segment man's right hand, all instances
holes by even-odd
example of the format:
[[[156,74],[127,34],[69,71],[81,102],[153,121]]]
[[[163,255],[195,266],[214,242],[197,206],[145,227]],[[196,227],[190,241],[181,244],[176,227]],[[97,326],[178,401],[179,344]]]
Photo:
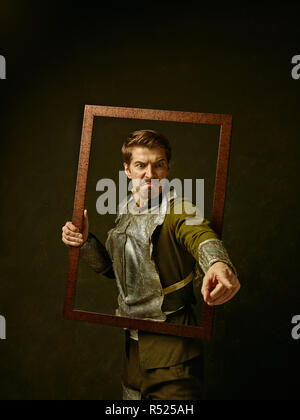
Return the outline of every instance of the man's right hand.
[[[80,233],[78,228],[71,222],[70,221],[66,222],[64,226],[62,228],[62,240],[67,246],[76,247],[81,247],[85,242],[87,240],[89,227],[87,210],[85,208],[84,212],[83,225],[83,231],[84,232]]]

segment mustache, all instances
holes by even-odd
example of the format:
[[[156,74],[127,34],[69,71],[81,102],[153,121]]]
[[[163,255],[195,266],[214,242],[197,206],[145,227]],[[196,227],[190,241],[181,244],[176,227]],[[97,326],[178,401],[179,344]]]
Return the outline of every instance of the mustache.
[[[142,186],[148,184],[159,185],[164,181],[159,179],[153,178],[151,179],[144,180],[144,179],[139,181],[139,185]]]
[[[148,179],[134,178],[135,179],[131,179],[133,189],[132,187],[131,192],[136,193],[150,187],[153,188],[157,188],[159,187],[164,188],[165,185],[167,180],[166,178],[159,179],[157,178]]]

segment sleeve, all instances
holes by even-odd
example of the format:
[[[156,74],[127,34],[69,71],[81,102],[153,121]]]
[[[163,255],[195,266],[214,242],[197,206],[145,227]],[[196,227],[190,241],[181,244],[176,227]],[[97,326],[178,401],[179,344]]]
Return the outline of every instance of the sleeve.
[[[198,248],[201,243],[211,238],[218,239],[218,234],[210,227],[210,222],[203,217],[196,206],[188,200],[182,198],[178,200],[174,200],[173,204],[170,205],[170,224],[179,245],[183,247],[198,261]]]
[[[209,221],[202,216],[198,208],[191,202],[183,198],[179,200],[176,200],[170,207],[170,220],[171,228],[175,235],[177,242],[189,252],[197,261],[203,272],[206,273],[212,264],[219,261],[226,263],[237,275],[236,270],[222,242],[217,234],[211,227]]]
[[[79,255],[81,259],[97,273],[105,275],[107,277],[112,278],[116,277],[114,275],[111,259],[104,245],[100,242],[96,236],[89,232],[88,237],[85,243],[81,246]]]

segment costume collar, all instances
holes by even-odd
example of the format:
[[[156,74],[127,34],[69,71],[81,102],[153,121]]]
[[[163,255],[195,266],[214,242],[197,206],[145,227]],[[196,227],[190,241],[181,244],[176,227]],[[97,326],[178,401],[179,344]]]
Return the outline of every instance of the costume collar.
[[[165,188],[162,192],[162,198],[161,203],[157,203],[153,206],[151,208],[145,207],[141,211],[137,208],[135,200],[132,192],[119,204],[118,209],[118,214],[116,220],[117,221],[123,213],[130,213],[135,215],[144,214],[159,214],[163,217],[165,216],[171,200],[177,197],[176,189],[172,188]]]

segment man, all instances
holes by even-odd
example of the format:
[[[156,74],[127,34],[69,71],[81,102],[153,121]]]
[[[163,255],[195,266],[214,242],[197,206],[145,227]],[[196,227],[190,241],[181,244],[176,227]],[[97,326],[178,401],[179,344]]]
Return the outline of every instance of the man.
[[[82,234],[70,221],[66,223],[62,230],[62,241],[69,246],[80,246],[80,257],[90,265],[95,271],[108,277],[116,279],[119,291],[117,315],[188,325],[196,325],[192,304],[195,300],[193,283],[201,268],[204,274],[201,291],[204,301],[209,305],[220,305],[230,300],[240,288],[235,269],[221,241],[204,218],[199,221],[197,210],[187,199],[177,196],[176,191],[164,188],[170,168],[171,148],[167,139],[161,134],[153,130],[139,130],[130,134],[122,146],[122,152],[125,172],[133,185],[130,195],[120,205],[115,227],[109,231],[105,246],[89,231],[87,210],[84,211],[84,221]],[[201,399],[203,394],[203,352],[200,340],[142,331],[126,330],[126,349],[123,378],[123,399],[187,400]],[[187,223],[192,220],[196,223]]]

